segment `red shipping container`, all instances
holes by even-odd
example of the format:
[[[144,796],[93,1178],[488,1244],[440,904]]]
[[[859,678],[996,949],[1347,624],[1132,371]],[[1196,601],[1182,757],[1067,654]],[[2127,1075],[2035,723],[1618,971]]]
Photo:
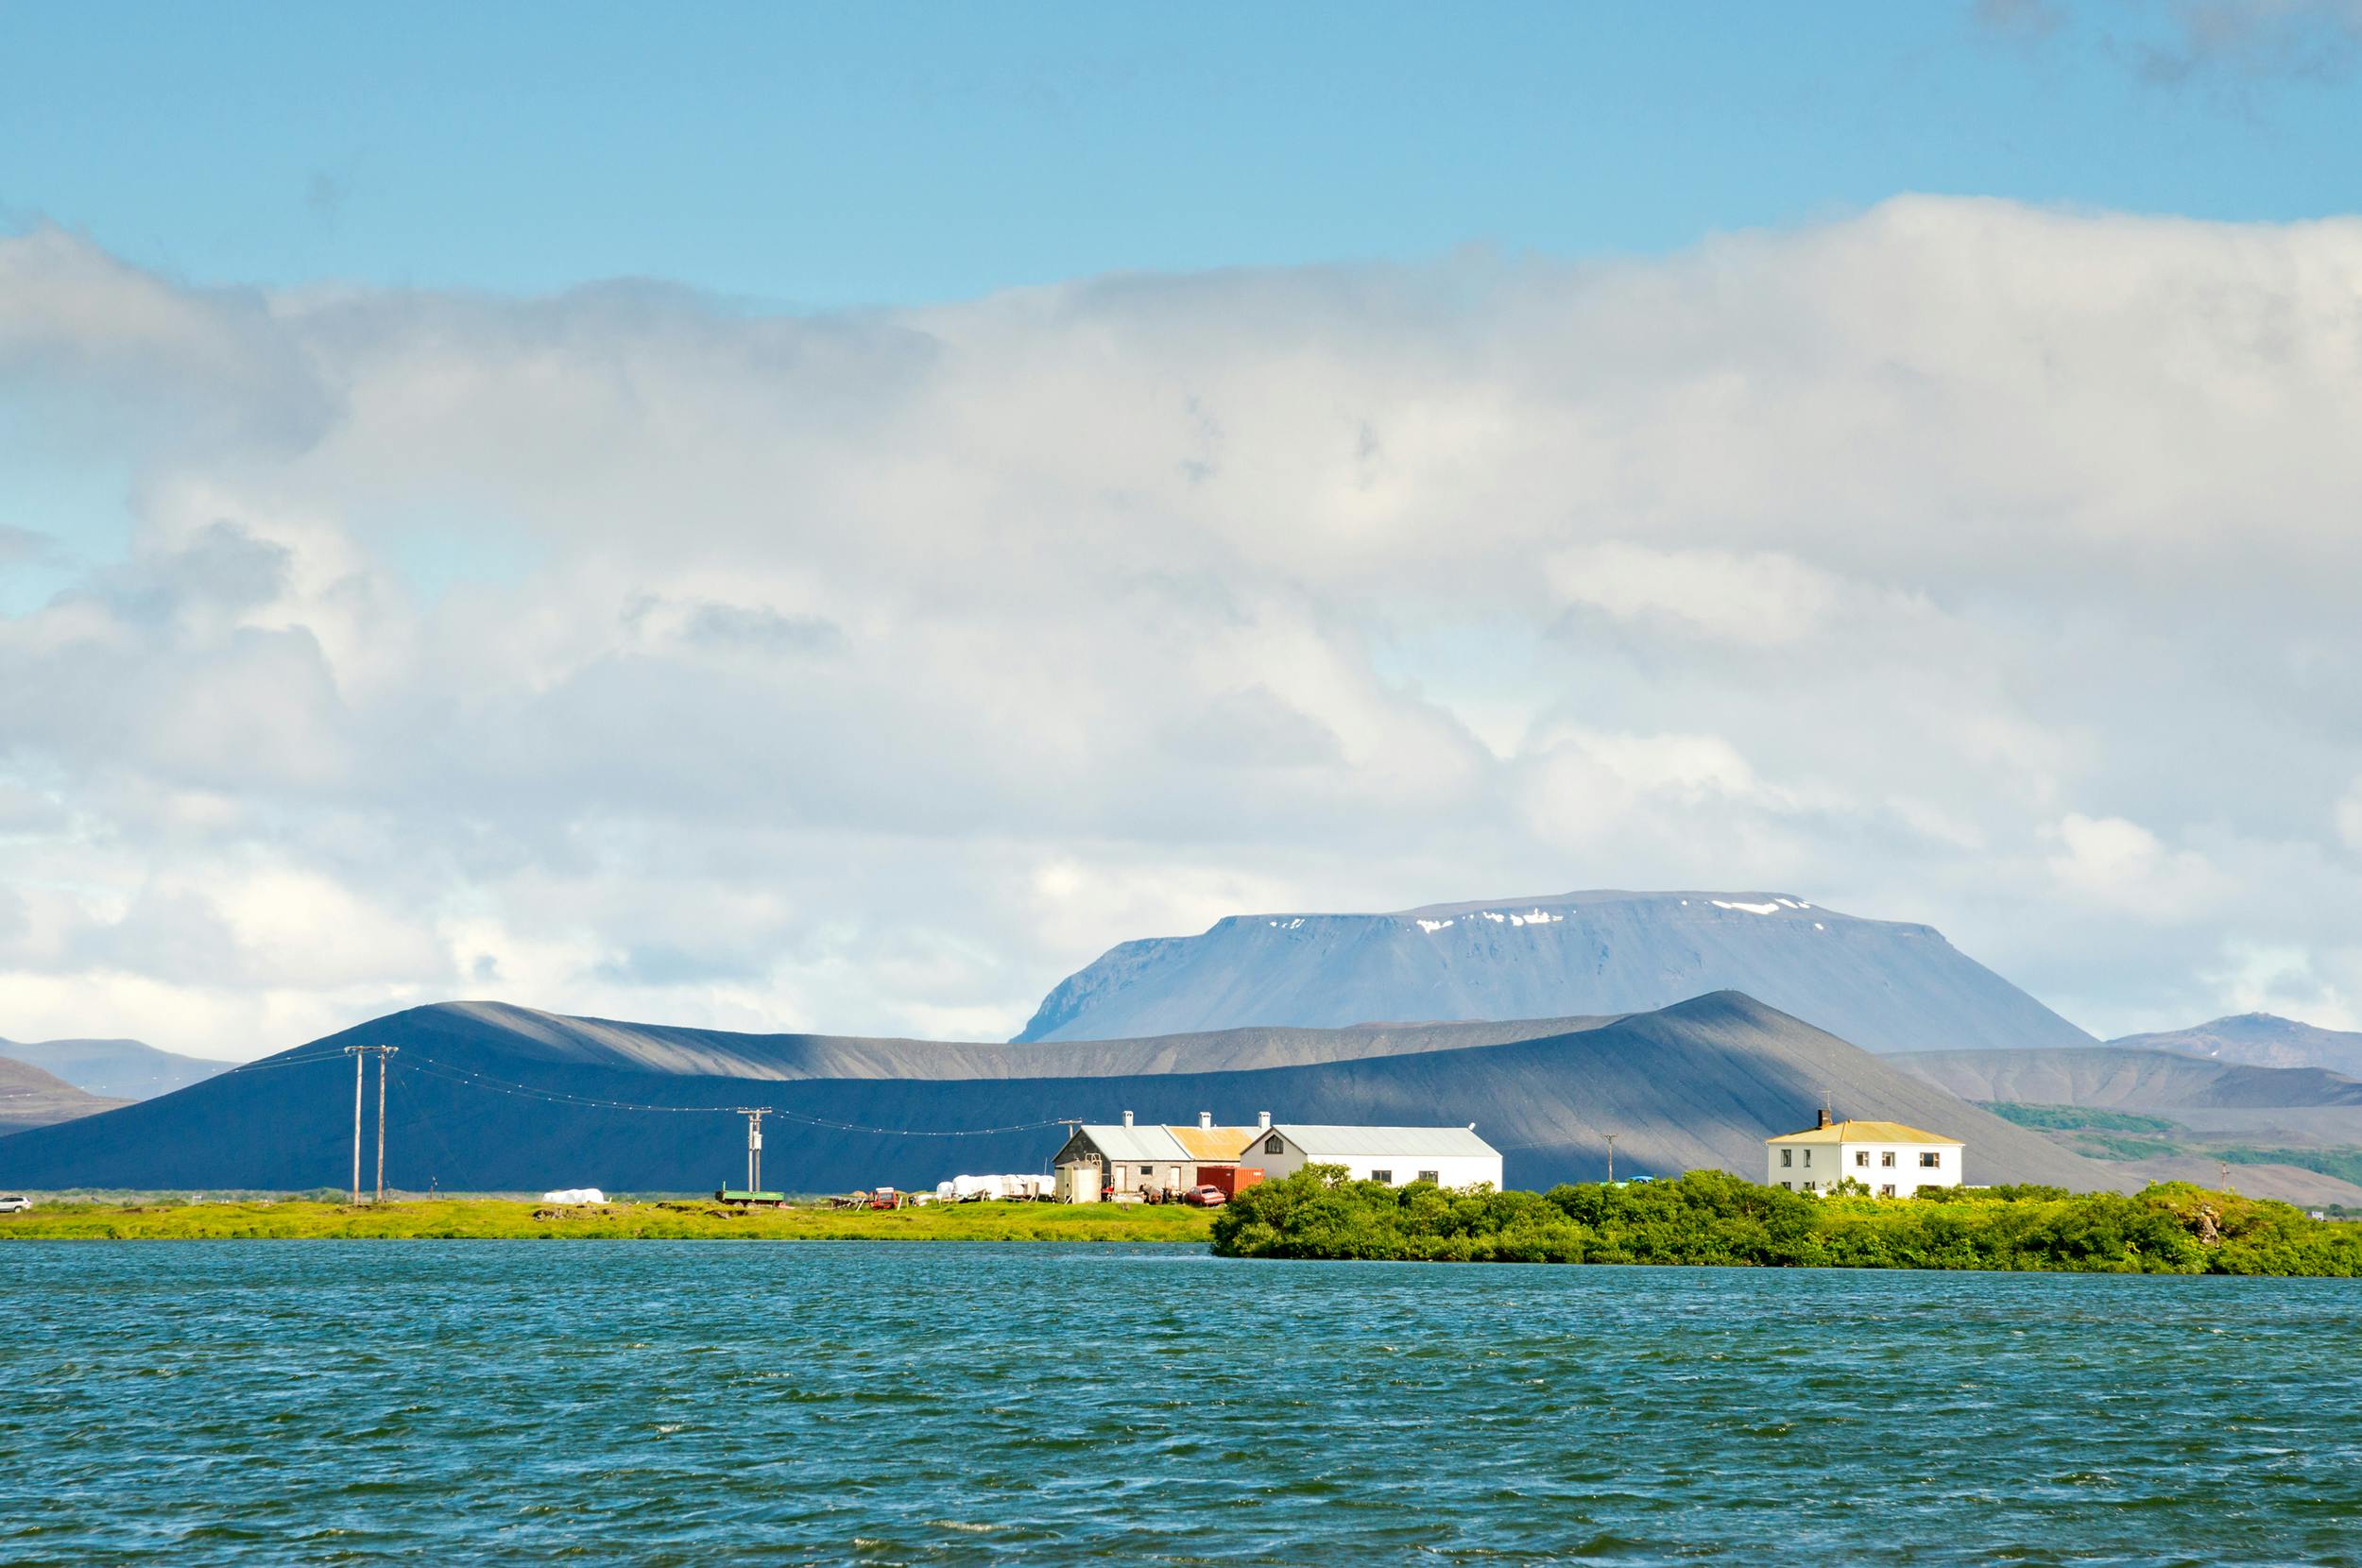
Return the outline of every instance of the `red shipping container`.
[[[1199,1167],[1197,1170],[1197,1185],[1216,1186],[1227,1198],[1234,1198],[1241,1192],[1261,1183],[1265,1172],[1258,1167]]]

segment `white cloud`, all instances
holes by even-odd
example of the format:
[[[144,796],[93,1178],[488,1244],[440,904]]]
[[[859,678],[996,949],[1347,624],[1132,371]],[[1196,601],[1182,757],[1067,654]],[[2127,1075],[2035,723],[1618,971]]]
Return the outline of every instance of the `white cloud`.
[[[1549,563],[1549,579],[1562,601],[1594,607],[1619,621],[1662,621],[1712,637],[1745,644],[1780,644],[1817,633],[1838,601],[1838,585],[1828,575],[1777,553],[1704,550],[1662,551],[1617,540],[1579,546],[1560,554]]]
[[[2048,861],[2059,885],[2072,895],[2125,912],[2142,920],[2173,921],[2192,915],[2221,889],[2221,880],[2203,856],[2189,850],[2168,850],[2152,831],[2120,817],[2095,818],[2070,812],[2055,826],[2062,849]]]
[[[2362,1020],[2334,980],[2319,973],[2313,949],[2303,946],[2277,946],[2234,942],[2207,978],[2225,999],[2227,1013],[2270,1012],[2327,1029],[2351,1031],[2362,1029]]]
[[[2357,778],[2335,809],[2336,827],[2339,837],[2348,848],[2362,852],[2362,778]]]
[[[137,479],[131,548],[0,628],[0,1032],[145,1032],[180,1048],[252,1052],[382,1008],[455,993],[681,1021],[895,1031],[1016,1026],[1059,976],[1121,938],[1193,929],[1234,909],[1384,907],[1598,884],[1782,887],[1860,912],[1926,920],[2090,1022],[2214,1001],[2227,942],[2282,950],[2362,921],[2353,802],[2362,650],[2347,587],[2361,575],[2362,224],[2213,225],[1914,197],[1801,231],[1732,235],[1674,257],[1582,267],[1489,263],[1087,281],[920,311],[814,318],[750,314],[664,288],[609,285],[533,300],[344,289],[280,295],[182,289],[51,230],[0,243],[0,396],[103,437]],[[10,528],[65,537],[69,521],[9,508]]]

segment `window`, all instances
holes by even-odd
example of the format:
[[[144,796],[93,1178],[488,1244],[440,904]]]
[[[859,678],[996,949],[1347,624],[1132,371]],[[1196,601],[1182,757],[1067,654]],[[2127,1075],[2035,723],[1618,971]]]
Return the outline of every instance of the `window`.
[[[1931,1150],[1922,1152],[1919,1157],[1919,1166],[1924,1168],[1939,1168],[1941,1164],[1941,1155],[1939,1151]]]
[[[1278,1154],[1284,1152],[1284,1143],[1281,1136],[1275,1133],[1267,1139],[1264,1145],[1264,1152],[1271,1154]]]
[[[1440,1185],[1440,1172],[1436,1170],[1422,1170],[1417,1173],[1416,1180],[1422,1182]]]
[[[1803,1190],[1806,1192],[1812,1192],[1816,1190],[1816,1185],[1812,1180],[1807,1180],[1803,1183]]]
[[[1783,1189],[1793,1190],[1793,1183],[1787,1181],[1783,1181],[1779,1184]]]
[[[1878,1189],[1878,1195],[1883,1198],[1892,1198],[1896,1196],[1896,1187],[1892,1183],[1881,1185]]]
[[[1803,1165],[1808,1167],[1810,1167],[1812,1158],[1812,1150],[1808,1148],[1804,1150]]]
[[[1373,1169],[1370,1173],[1370,1180],[1392,1185],[1394,1179],[1392,1169]]]
[[[1793,1150],[1783,1148],[1780,1151],[1780,1164],[1782,1167],[1791,1167],[1793,1161]]]
[[[1856,1150],[1855,1163],[1857,1167],[1867,1167],[1869,1161],[1869,1152],[1865,1150]]]
[[[1883,1167],[1892,1167],[1897,1164],[1895,1151],[1891,1150],[1881,1151],[1880,1163]]]

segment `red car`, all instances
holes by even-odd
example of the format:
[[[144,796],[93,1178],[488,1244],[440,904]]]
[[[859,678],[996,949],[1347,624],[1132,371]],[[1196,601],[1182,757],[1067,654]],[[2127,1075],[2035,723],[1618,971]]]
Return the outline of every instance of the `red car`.
[[[1223,1206],[1227,1201],[1226,1196],[1220,1187],[1210,1185],[1206,1185],[1191,1189],[1182,1194],[1182,1201],[1190,1205],[1209,1208]]]

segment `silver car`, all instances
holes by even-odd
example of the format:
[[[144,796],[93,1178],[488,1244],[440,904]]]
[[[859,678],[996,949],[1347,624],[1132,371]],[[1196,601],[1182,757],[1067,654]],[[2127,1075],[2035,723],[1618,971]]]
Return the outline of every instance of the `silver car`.
[[[0,1195],[0,1213],[11,1213],[27,1211],[34,1206],[31,1198],[22,1195]]]

